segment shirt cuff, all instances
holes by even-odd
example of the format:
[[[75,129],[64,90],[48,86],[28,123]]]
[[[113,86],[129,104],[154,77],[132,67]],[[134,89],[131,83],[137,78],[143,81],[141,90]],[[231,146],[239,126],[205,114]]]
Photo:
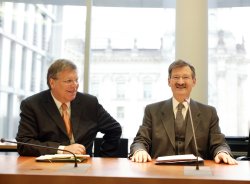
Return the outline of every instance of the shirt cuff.
[[[216,155],[218,155],[220,153],[227,153],[225,154],[231,155],[226,151],[218,151]]]
[[[143,149],[139,149],[137,150],[133,153],[133,155],[138,152],[141,151],[147,151]]]
[[[59,154],[63,154],[63,151],[61,150],[64,150],[65,146],[62,146],[62,145],[57,148],[59,149],[61,149],[56,152]]]

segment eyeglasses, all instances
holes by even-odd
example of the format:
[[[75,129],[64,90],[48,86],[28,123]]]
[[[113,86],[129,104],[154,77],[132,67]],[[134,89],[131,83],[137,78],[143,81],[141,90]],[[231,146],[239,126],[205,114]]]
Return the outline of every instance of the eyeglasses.
[[[79,82],[77,78],[77,80],[73,80],[67,79],[69,80],[63,80],[62,82],[66,84],[67,85],[77,84],[78,86]]]
[[[66,85],[71,85],[75,84],[78,85],[79,83],[78,79],[74,80],[70,79],[66,80],[61,80],[57,78],[52,78],[55,80],[59,80],[65,84]]]
[[[190,76],[172,76],[171,79],[175,81],[179,81],[181,78],[184,82],[185,81],[192,79],[192,77]]]

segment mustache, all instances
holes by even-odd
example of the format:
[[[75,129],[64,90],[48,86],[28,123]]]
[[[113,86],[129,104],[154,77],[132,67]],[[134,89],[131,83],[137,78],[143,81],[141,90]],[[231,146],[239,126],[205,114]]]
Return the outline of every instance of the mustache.
[[[187,86],[184,84],[180,84],[176,83],[175,86],[178,88],[182,87],[183,88]]]

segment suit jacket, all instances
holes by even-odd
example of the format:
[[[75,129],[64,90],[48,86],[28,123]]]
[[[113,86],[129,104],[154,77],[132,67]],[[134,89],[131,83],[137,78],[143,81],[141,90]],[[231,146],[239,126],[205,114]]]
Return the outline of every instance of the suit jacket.
[[[143,120],[143,124],[140,126],[137,134],[130,148],[130,155],[133,155],[134,152],[139,149],[144,149],[150,154],[152,158],[156,158],[160,156],[175,155],[175,136],[174,125],[175,119],[173,110],[172,99],[156,103],[146,106]],[[224,135],[221,133],[219,125],[219,119],[217,115],[216,109],[214,107],[202,104],[191,99],[190,104],[196,137],[197,141],[198,153],[203,159],[213,159],[216,154],[220,151],[226,151],[231,154],[229,146],[226,143]],[[196,151],[194,141],[194,135],[193,137],[191,122],[190,124],[189,112],[187,112],[187,122],[185,138],[185,154],[192,154],[196,155]]]
[[[63,119],[51,95],[50,89],[27,98],[21,102],[20,109],[21,110],[20,119],[16,140],[22,142],[54,147],[57,148],[61,145],[69,145],[70,141],[67,135]],[[88,154],[92,155],[92,148],[93,142],[98,132],[105,134],[103,135],[104,142],[101,146],[100,151],[101,156],[113,156],[119,147],[119,139],[121,135],[121,125],[114,119],[110,115],[98,102],[97,98],[87,94],[83,94],[78,92],[75,99],[71,103],[71,115],[72,131],[74,136],[75,142],[84,145]],[[57,150],[39,148],[31,146],[19,145],[18,143],[17,150],[20,155],[35,156],[46,154],[55,154]]]

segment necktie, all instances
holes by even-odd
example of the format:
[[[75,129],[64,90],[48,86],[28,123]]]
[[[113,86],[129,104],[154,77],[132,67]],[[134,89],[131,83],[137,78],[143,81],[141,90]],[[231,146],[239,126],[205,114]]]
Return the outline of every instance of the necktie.
[[[176,123],[176,134],[180,136],[183,132],[181,132],[184,122],[184,118],[182,112],[183,107],[184,109],[184,105],[181,103],[179,103],[177,107],[177,111],[175,123]]]
[[[62,110],[62,115],[65,125],[67,133],[69,137],[70,139],[72,135],[72,133],[70,119],[67,109],[69,108],[67,106],[64,102],[61,106]]]

